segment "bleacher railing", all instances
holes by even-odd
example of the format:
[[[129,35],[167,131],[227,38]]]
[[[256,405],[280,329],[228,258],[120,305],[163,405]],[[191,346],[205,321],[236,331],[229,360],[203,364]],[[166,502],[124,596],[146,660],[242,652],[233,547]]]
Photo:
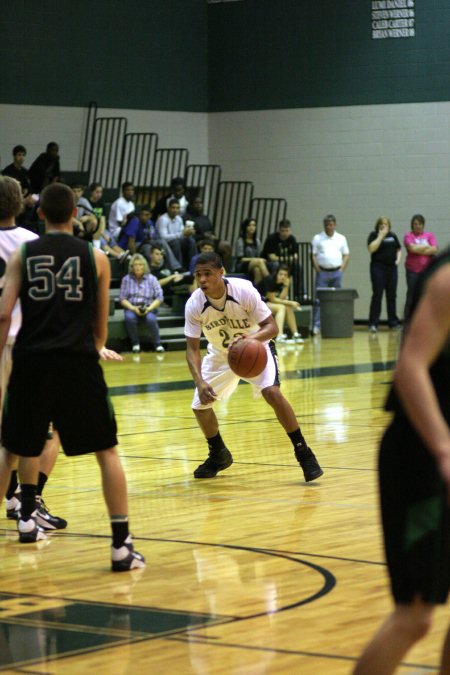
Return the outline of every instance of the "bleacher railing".
[[[214,214],[213,221],[215,225],[215,231],[224,239],[234,244],[239,235],[239,228],[241,223],[249,214],[250,206],[253,195],[253,183],[245,181],[221,181],[218,185],[217,199]]]
[[[314,272],[312,262],[312,248],[310,242],[297,242],[293,250],[289,252],[280,245],[279,258],[280,264],[285,264],[289,267],[292,278],[292,283],[289,296],[302,304],[312,304],[314,295]]]
[[[170,190],[171,182],[174,177],[184,177],[188,161],[189,154],[187,148],[161,148],[156,150],[155,154],[155,158],[150,185],[151,199],[153,205],[156,201]]]
[[[106,117],[102,118],[97,118],[94,123],[89,158],[89,178],[90,182],[100,182],[104,188],[111,189],[117,188],[120,184],[120,174],[125,135],[127,128],[127,119],[123,117]]]
[[[251,200],[249,217],[255,217],[257,224],[257,230],[258,236],[263,243],[270,233],[277,231],[279,222],[286,218],[287,206],[286,200],[282,198],[254,198]]]
[[[120,175],[120,183],[127,181],[132,182],[135,187],[135,198],[137,204],[145,204],[150,202],[150,187],[157,148],[158,140],[158,133],[138,133],[126,133],[124,137],[124,142],[121,160]]]
[[[189,196],[189,201],[198,196],[202,197],[204,214],[210,214],[214,213],[219,183],[221,178],[221,169],[220,165],[191,164],[186,167],[185,177],[185,181]]]
[[[299,298],[299,301],[311,304],[314,302],[314,270],[312,262],[312,247],[310,242],[299,242],[299,261],[303,270],[303,291],[302,298]]]
[[[98,109],[96,101],[91,101],[88,105],[86,119],[86,123],[84,133],[83,147],[80,165],[80,171],[89,172],[90,151],[95,121],[97,117],[97,111]]]

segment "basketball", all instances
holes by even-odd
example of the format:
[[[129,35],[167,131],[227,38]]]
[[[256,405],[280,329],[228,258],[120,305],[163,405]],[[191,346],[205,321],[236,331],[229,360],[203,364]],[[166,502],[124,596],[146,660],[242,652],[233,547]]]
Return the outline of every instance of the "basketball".
[[[240,340],[229,348],[228,353],[228,362],[231,369],[236,375],[246,378],[252,378],[258,376],[264,369],[267,363],[267,352],[264,344],[257,340],[252,338],[245,338]]]

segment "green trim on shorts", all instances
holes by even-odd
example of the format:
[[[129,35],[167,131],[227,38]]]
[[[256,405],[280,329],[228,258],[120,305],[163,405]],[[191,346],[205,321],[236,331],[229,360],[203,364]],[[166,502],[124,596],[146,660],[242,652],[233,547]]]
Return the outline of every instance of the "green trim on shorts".
[[[437,531],[440,527],[442,519],[442,499],[438,496],[434,496],[413,504],[408,511],[406,524],[404,544],[407,551],[411,549],[418,541],[426,537],[429,533]]]
[[[113,407],[112,401],[109,392],[109,390],[106,395],[108,409],[109,411],[111,421],[112,420],[114,420],[115,416],[114,405]]]

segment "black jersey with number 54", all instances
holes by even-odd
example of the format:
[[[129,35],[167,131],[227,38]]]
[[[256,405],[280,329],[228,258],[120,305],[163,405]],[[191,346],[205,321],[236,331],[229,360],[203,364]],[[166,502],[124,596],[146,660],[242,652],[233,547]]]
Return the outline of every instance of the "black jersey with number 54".
[[[22,311],[22,323],[14,347],[14,355],[47,353],[98,355],[95,346],[93,331],[97,302],[97,276],[92,245],[65,233],[51,233],[22,245],[22,279],[19,297]]]

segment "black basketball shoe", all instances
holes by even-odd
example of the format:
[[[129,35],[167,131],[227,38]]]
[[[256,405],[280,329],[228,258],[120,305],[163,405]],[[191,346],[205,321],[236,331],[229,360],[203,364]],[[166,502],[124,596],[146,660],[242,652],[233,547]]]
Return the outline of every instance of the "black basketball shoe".
[[[297,447],[295,450],[295,455],[303,471],[305,480],[307,482],[313,481],[323,475],[323,471],[320,466],[312,450],[308,447]]]
[[[19,534],[19,543],[34,543],[38,541],[43,540],[47,538],[47,536],[42,528],[37,524],[35,516],[36,511],[27,521],[23,521],[20,517],[17,522],[17,527]]]
[[[47,508],[42,498],[38,497],[36,499],[36,504],[37,508],[36,513],[36,521],[39,526],[43,529],[49,531],[54,530],[65,529],[68,524],[66,520],[57,516],[52,515]]]
[[[229,467],[233,462],[232,456],[229,450],[225,446],[218,451],[214,451],[210,449],[208,457],[203,464],[199,465],[194,472],[194,478],[210,478],[215,477],[217,473]]]
[[[145,567],[145,559],[141,554],[134,550],[131,536],[129,535],[120,548],[111,547],[111,568],[113,572],[119,572],[128,571],[136,569],[140,569]]]
[[[6,515],[8,519],[18,520],[20,516],[21,500],[21,492],[16,492],[11,498],[6,500]]]

